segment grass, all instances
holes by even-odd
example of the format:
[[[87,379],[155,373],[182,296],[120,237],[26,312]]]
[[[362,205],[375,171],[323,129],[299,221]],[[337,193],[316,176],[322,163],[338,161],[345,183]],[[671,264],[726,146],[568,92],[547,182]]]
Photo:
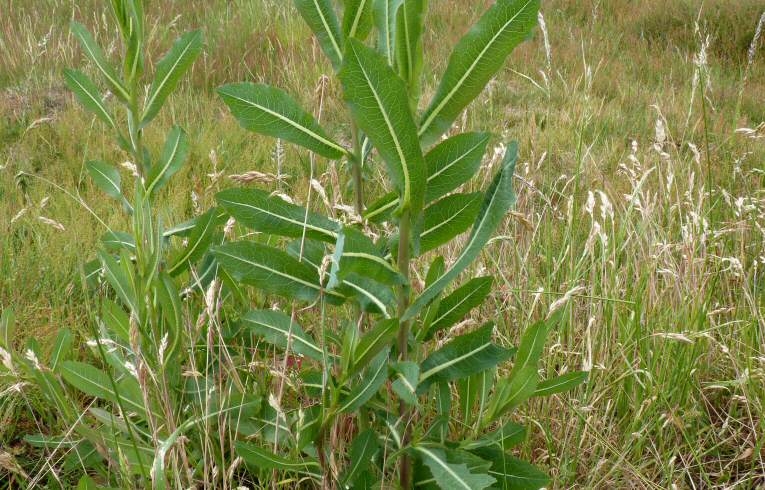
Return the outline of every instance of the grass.
[[[474,316],[496,318],[507,341],[514,343],[527,323],[559,299],[569,300],[566,323],[547,347],[546,374],[584,368],[593,370],[589,384],[570,395],[532,403],[520,415],[538,428],[520,452],[552,473],[556,488],[754,488],[765,484],[765,287],[762,276],[765,265],[765,133],[735,132],[765,122],[765,62],[761,38],[751,66],[747,55],[763,6],[758,0],[725,1],[623,0],[575,2],[548,0],[543,7],[551,51],[547,55],[542,31],[518,50],[507,67],[465,115],[459,127],[491,129],[497,136],[492,145],[519,139],[518,207],[481,265],[502,277],[491,307]],[[84,22],[102,39],[107,39],[104,1],[7,0],[0,26],[0,303],[15,309],[20,327],[19,347],[31,336],[46,346],[63,325],[89,338],[90,296],[81,286],[77,270],[92,257],[103,229],[94,215],[119,230],[126,225],[110,201],[104,200],[86,177],[82,162],[95,158],[123,162],[100,125],[79,109],[62,85],[61,68],[85,64],[66,25],[72,17]],[[163,131],[176,121],[188,130],[193,143],[190,163],[166,193],[166,222],[178,222],[209,206],[216,191],[234,184],[226,176],[254,169],[275,172],[274,142],[243,132],[226,112],[212,90],[224,82],[256,79],[285,88],[307,107],[316,107],[319,95],[306,99],[330,68],[288,1],[172,1],[149,4],[150,24],[173,27],[151,31],[150,52],[162,53],[180,31],[202,26],[209,42],[205,54],[158,124]],[[431,30],[424,45],[437,64],[425,68],[424,100],[429,100],[452,45],[490,2],[474,0],[454,14],[456,2],[431,2]],[[0,446],[24,468],[35,468],[36,454],[18,440],[40,421],[34,390],[6,390],[11,381],[0,385]],[[286,145],[285,168],[293,193],[306,193],[309,167],[306,154]],[[340,130],[339,85],[329,84],[323,111],[327,127]],[[708,33],[707,65],[694,64]],[[487,159],[482,179],[488,179],[499,158]],[[325,166],[320,181],[331,189],[332,173]],[[366,176],[374,189],[379,169],[369,168]],[[150,146],[159,144],[160,131],[146,135]],[[703,118],[701,98],[706,96],[707,114]],[[0,482],[10,469],[0,464]]]

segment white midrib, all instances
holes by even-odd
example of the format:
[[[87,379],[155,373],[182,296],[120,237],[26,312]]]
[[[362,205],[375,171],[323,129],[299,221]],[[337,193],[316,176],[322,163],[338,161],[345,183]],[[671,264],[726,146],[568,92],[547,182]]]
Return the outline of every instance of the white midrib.
[[[472,290],[467,294],[457,303],[451,308],[442,315],[437,318],[433,320],[432,325],[437,325],[439,321],[446,317],[454,311],[460,306],[473,296],[473,294],[480,288],[477,288]]]
[[[285,336],[306,346],[312,350],[317,352],[321,354],[322,350],[315,345],[309,342],[305,339],[301,337],[272,325],[251,319],[252,318],[246,318],[245,320],[254,324],[259,325],[271,330],[284,334]]]
[[[400,142],[387,113],[377,92],[369,77],[359,59],[354,47],[354,53],[359,61],[358,65],[372,93],[384,119],[389,132],[393,140],[399,159],[404,179],[404,199],[407,204],[410,200],[410,178],[407,166],[407,161],[403,153]]]
[[[92,168],[108,181],[114,189],[118,194],[120,193],[120,189],[119,185],[117,185],[115,181],[111,179],[108,175],[101,171],[97,166],[93,165],[90,167]]]
[[[201,242],[201,238],[205,236],[207,231],[214,221],[212,218],[208,220],[203,231],[199,235],[200,239],[195,241],[194,246],[189,247],[184,254],[180,257],[176,263],[169,271],[170,275],[187,260],[194,252],[197,248]]]
[[[317,12],[325,29],[335,51],[340,61],[342,61],[342,53],[340,49],[339,45],[332,32],[321,8],[319,5],[317,0],[313,0]]]
[[[472,203],[471,201],[460,209],[455,213],[452,213],[448,219],[426,230],[421,234],[421,238],[422,238],[436,230],[448,224],[459,217],[459,214],[469,207]]]
[[[309,229],[329,236],[333,238],[337,238],[337,233],[331,231],[317,226],[308,224],[306,220],[296,220],[267,210],[263,208],[241,202],[220,200],[223,202],[227,202],[233,205],[252,209],[257,211],[280,219],[299,226],[304,229]]]
[[[87,41],[82,43],[90,57],[99,69],[107,78],[115,88],[119,91],[121,96],[127,100],[129,97],[121,83],[115,78],[113,73],[107,65],[102,63],[106,60],[100,59],[96,55]]]
[[[451,360],[445,363],[439,365],[423,373],[420,379],[421,383],[431,376],[436,374],[439,372],[480,352],[491,346],[491,341],[484,344],[469,352]]]
[[[112,118],[108,113],[103,106],[103,101],[98,99],[89,92],[78,79],[73,76],[71,78],[79,87],[97,106],[100,111],[107,119],[112,127],[115,127],[115,124]]]
[[[193,39],[197,36],[195,34],[189,41],[183,49],[181,53],[171,67],[167,72],[164,78],[161,83],[157,85],[157,89],[153,93],[146,105],[147,110],[151,108],[160,92],[162,91],[165,85],[173,73],[175,69],[184,57],[191,47],[193,43]],[[144,114],[144,118],[147,116]]]
[[[354,397],[346,402],[340,410],[340,413],[348,407],[353,405],[353,403],[366,393],[367,389],[373,383],[371,383],[366,386]],[[382,370],[387,367],[387,363],[383,362],[371,378],[372,382],[374,382]]]
[[[147,190],[147,194],[151,193],[153,189],[162,178],[162,177],[173,162],[177,154],[180,144],[182,137],[181,133],[179,133],[178,138],[176,138],[174,146],[170,155],[165,164],[154,180],[152,182]]]
[[[357,10],[356,15],[353,22],[349,33],[349,37],[355,37],[356,32],[367,0],[362,0]]]
[[[375,345],[380,338],[382,338],[388,333],[389,329],[383,329],[379,334],[374,340],[370,342],[369,347],[368,349],[367,349],[358,356],[354,356],[358,359],[360,359],[367,355],[367,354]]]
[[[526,4],[511,18],[504,24],[484,47],[465,73],[455,86],[430,114],[423,123],[418,133],[419,137],[423,135],[438,114],[448,102],[452,99],[454,95],[461,87],[490,48],[496,41],[499,37],[516,18],[521,15],[533,0],[528,0]]]
[[[346,149],[322,137],[304,126],[297,123],[291,119],[260,104],[255,103],[251,101],[234,95],[230,93],[225,93],[226,96],[251,106],[281,120],[312,138],[327,146],[344,154],[347,154]]]
[[[446,464],[436,455],[427,449],[422,447],[418,447],[415,449],[427,455],[440,466],[448,473],[466,490],[472,490],[470,486],[463,480]]]
[[[371,293],[364,289],[360,286],[354,283],[347,280],[343,280],[343,284],[345,284],[362,294],[375,304],[381,311],[383,315],[386,319],[390,319],[390,315],[387,310],[387,307],[376,297]]]
[[[383,266],[387,269],[396,272],[390,264],[382,258],[371,254],[360,252],[343,252],[342,257],[357,258],[365,259],[379,264]]]

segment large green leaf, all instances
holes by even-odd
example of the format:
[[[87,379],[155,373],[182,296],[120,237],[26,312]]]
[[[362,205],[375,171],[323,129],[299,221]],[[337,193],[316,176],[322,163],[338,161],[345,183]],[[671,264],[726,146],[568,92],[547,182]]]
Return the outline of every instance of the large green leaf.
[[[447,382],[466,377],[494,367],[512,357],[513,351],[498,346],[491,341],[495,324],[489,323],[475,331],[455,338],[440,349],[430,354],[422,364],[418,392],[423,394],[432,383],[439,382]]]
[[[50,356],[50,360],[49,364],[52,371],[56,372],[63,361],[71,354],[71,350],[70,350],[73,338],[71,331],[66,328],[61,328],[58,333]]]
[[[289,298],[293,298],[306,301],[315,301],[323,289],[319,281],[318,271],[309,265],[298,261],[280,250],[250,241],[240,241],[222,245],[213,249],[213,253],[219,263],[236,281],[257,287],[265,291]],[[342,302],[344,298],[338,293],[331,291],[324,291],[330,301]]]
[[[353,118],[375,146],[387,165],[389,175],[399,194],[401,210],[411,208],[414,215],[420,212],[423,203],[426,181],[426,170],[414,121],[407,100],[407,91],[403,82],[394,72],[381,55],[353,39],[349,39],[346,46],[346,58],[339,75],[343,87],[345,99],[350,107]]]
[[[476,449],[481,447],[492,446],[502,450],[507,451],[521,443],[525,440],[527,432],[525,427],[513,422],[507,422],[498,429],[483,436],[476,440],[463,443],[461,447],[468,450]]]
[[[317,461],[310,459],[306,459],[302,461],[298,461],[286,458],[275,454],[268,450],[249,443],[241,442],[236,442],[236,452],[244,461],[249,466],[260,469],[277,469],[277,470],[294,472],[320,478],[321,472],[321,467]]]
[[[136,296],[136,292],[130,275],[126,268],[130,268],[126,261],[128,261],[127,257],[124,252],[119,263],[109,254],[99,251],[97,255],[102,266],[106,279],[114,289],[117,295],[129,309],[137,314],[139,307]]]
[[[374,0],[374,20],[378,33],[378,38],[377,47],[387,60],[389,65],[393,66],[395,62],[396,28],[396,19],[398,11],[404,0]]]
[[[413,447],[413,450],[430,471],[434,480],[442,490],[481,490],[492,485],[497,479],[479,471],[483,468],[476,468],[477,473],[472,473],[473,468],[469,467],[466,461],[455,461],[456,456],[449,460],[443,449],[427,446],[418,445]]]
[[[486,11],[477,23],[456,45],[451,55],[445,72],[434,96],[422,118],[419,133],[426,143],[436,141],[438,137],[450,129],[453,122],[459,115],[483,90],[486,85],[502,66],[512,50],[527,37],[530,31],[536,23],[540,0],[498,0],[490,9]]]
[[[395,266],[385,259],[381,250],[365,235],[355,228],[345,227],[343,231],[343,242],[340,259],[338,277],[345,278],[352,272],[384,284],[395,285],[405,282],[403,277]]]
[[[245,129],[269,136],[282,139],[301,146],[329,159],[338,159],[347,153],[345,149],[330,139],[314,117],[300,107],[298,103],[284,91],[270,86],[248,82],[226,85],[218,88],[217,92],[228,106],[234,116]]]
[[[420,240],[420,254],[423,254],[448,242],[469,229],[474,222],[482,203],[482,193],[471,193],[469,194],[452,194],[436,202],[425,210]]]
[[[146,411],[140,396],[136,396],[135,390],[126,389],[124,390],[120,389],[116,392],[107,374],[93,366],[81,362],[71,361],[64,361],[61,365],[61,374],[66,381],[79,390],[88,395],[116,403],[118,402],[118,397],[125,409],[130,412],[136,412],[145,417]]]
[[[118,76],[116,71],[107,60],[103,52],[87,29],[81,24],[73,20],[70,25],[70,29],[80,43],[83,50],[88,57],[96,66],[107,82],[111,91],[121,100],[125,102],[129,101],[130,97],[122,81]]]
[[[425,13],[427,9],[428,0],[405,0],[396,17],[396,42],[395,46],[396,62],[400,76],[407,83],[412,108],[416,110],[416,101],[418,100],[423,58],[422,35]]]
[[[212,208],[199,217],[188,239],[185,247],[179,254],[175,256],[168,270],[169,274],[174,275],[186,270],[189,266],[201,258],[204,254],[208,252],[209,247],[213,240],[216,228],[219,223],[219,210],[216,208]]]
[[[538,469],[529,463],[512,456],[495,447],[483,447],[470,452],[491,463],[491,466],[488,472],[490,476],[494,477],[497,481],[495,488],[503,490],[537,490],[547,486],[550,481],[549,477]]]
[[[490,392],[493,387],[496,374],[496,369],[490,369],[461,379],[456,382],[459,395],[459,404],[461,415],[461,422],[464,427],[472,427],[476,419],[480,419],[481,414],[484,412],[487,405]]]
[[[374,430],[369,429],[356,436],[351,444],[349,458],[350,463],[340,476],[341,488],[349,488],[356,478],[367,469],[380,449],[380,445],[378,441],[378,437]]]
[[[83,73],[77,70],[65,69],[64,74],[67,85],[85,109],[93,113],[112,128],[116,127],[114,120],[105,105],[102,97],[97,86]]]
[[[101,161],[94,161],[86,162],[86,169],[97,186],[105,193],[109,196],[122,202],[127,203],[125,198],[121,191],[121,177],[117,169],[113,166]]]
[[[298,354],[318,360],[323,360],[323,351],[309,335],[305,333],[301,326],[295,322],[288,316],[278,311],[268,310],[260,310],[258,311],[251,311],[241,318],[241,324],[266,341],[284,350],[289,346],[292,351]]]
[[[540,382],[537,386],[532,396],[538,397],[547,396],[568,391],[578,386],[587,380],[589,373],[585,371],[576,371]]]
[[[2,314],[0,314],[0,347],[10,352],[12,349],[12,344],[14,336],[15,324],[15,316],[13,310],[7,307],[2,310]]]
[[[342,48],[344,43],[338,20],[332,5],[332,0],[294,0],[295,5],[303,19],[316,36],[322,50],[331,62],[333,67],[337,70],[341,64],[343,59],[343,55]]]
[[[159,162],[151,168],[146,179],[146,193],[150,194],[157,191],[166,184],[170,177],[176,173],[183,165],[187,159],[189,147],[186,133],[178,126],[174,126],[170,132],[165,143]]]
[[[201,30],[195,30],[184,34],[176,40],[166,55],[158,62],[154,78],[145,107],[144,114],[140,126],[145,127],[158,113],[167,98],[175,89],[179,81],[200,54],[203,47],[203,36]]]
[[[343,20],[343,32],[346,38],[355,38],[363,41],[368,36],[372,29],[373,25],[373,19],[372,15],[373,5],[373,0],[345,0]]]
[[[425,338],[430,339],[437,332],[445,329],[453,325],[464,318],[470,310],[481,304],[491,291],[491,287],[493,283],[493,277],[489,276],[472,279],[457,289],[451,294],[441,300],[438,310],[432,321],[429,329]]]
[[[406,311],[400,320],[405,321],[412,318],[455,279],[480,253],[515,201],[515,196],[512,185],[512,180],[517,157],[517,145],[514,141],[508,147],[502,163],[502,167],[486,192],[481,211],[471,233],[470,238],[451,268],[423,291]]]
[[[227,189],[217,194],[216,199],[223,208],[240,223],[258,232],[295,238],[307,238],[334,243],[340,228],[339,223],[299,206],[288,203],[282,199],[259,189]]]
[[[403,361],[392,364],[392,368],[395,373],[395,377],[391,387],[396,394],[408,405],[417,405],[417,389],[419,381],[419,377],[420,369],[417,363],[410,361]]]
[[[379,352],[369,365],[364,375],[357,384],[352,387],[349,393],[341,402],[338,412],[343,413],[353,412],[362,406],[373,397],[387,380],[388,368],[389,348]]]
[[[374,357],[382,350],[389,345],[398,332],[399,324],[397,319],[382,320],[369,331],[362,336],[355,348],[353,352],[353,363],[349,374],[354,374],[367,366]]]

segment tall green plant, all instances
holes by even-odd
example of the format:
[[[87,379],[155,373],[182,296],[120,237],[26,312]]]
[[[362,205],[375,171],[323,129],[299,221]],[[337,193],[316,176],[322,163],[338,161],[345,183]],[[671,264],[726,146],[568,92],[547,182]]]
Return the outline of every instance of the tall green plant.
[[[480,488],[539,488],[548,481],[544,474],[506,452],[524,439],[525,428],[505,419],[525,400],[574,387],[585,378],[581,373],[540,383],[537,367],[547,333],[555,324],[555,317],[528,328],[517,350],[495,344],[493,322],[459,335],[448,330],[484,301],[491,289],[491,277],[473,278],[449,294],[444,294],[480,254],[515,201],[512,182],[518,145],[511,143],[491,184],[481,193],[454,193],[477,173],[490,136],[483,133],[458,134],[439,141],[462,111],[477,97],[516,45],[526,38],[536,22],[539,0],[498,0],[456,46],[436,92],[423,114],[418,116],[425,0],[346,0],[341,24],[330,0],[295,0],[296,6],[334,68],[349,109],[352,147],[343,146],[286,92],[267,85],[244,83],[223,86],[217,91],[244,128],[291,142],[329,160],[347,159],[356,173],[372,152],[384,163],[392,190],[365,209],[362,226],[342,223],[259,189],[230,189],[217,194],[218,205],[242,226],[257,233],[256,237],[214,247],[215,259],[234,281],[292,301],[289,310],[253,310],[240,317],[237,327],[284,352],[285,358],[302,358],[305,362],[297,377],[285,384],[283,378],[275,378],[269,419],[272,429],[254,440],[236,444],[238,455],[261,476],[277,473],[321,481],[325,488],[368,488],[389,477],[396,467],[400,487]],[[448,266],[443,258],[430,252],[448,245],[473,226],[459,254]],[[364,209],[358,173],[354,176],[358,210]],[[415,287],[414,276],[427,268],[424,288]],[[376,27],[376,50],[362,43]],[[347,457],[337,451],[342,440],[350,444]],[[504,363],[514,357],[513,368],[505,375]]]

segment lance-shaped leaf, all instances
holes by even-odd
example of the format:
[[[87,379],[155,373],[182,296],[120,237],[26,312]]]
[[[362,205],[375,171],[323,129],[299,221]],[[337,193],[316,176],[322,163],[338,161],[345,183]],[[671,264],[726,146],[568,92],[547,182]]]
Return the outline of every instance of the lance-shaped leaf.
[[[67,85],[85,109],[93,113],[100,119],[111,127],[115,128],[115,122],[107,109],[97,86],[83,73],[77,70],[65,69],[64,75]]]
[[[372,29],[373,25],[373,0],[345,0],[343,20],[343,32],[346,38],[355,38],[363,41],[368,36]]]
[[[396,28],[396,19],[398,11],[404,0],[374,0],[374,20],[378,35],[378,49],[384,56],[387,60],[389,65],[393,66],[395,62]]]
[[[122,202],[126,209],[132,209],[121,191],[121,177],[117,169],[113,166],[101,161],[94,160],[86,163],[86,169],[97,186],[105,193],[109,196]]]
[[[489,369],[462,379],[458,380],[457,385],[459,396],[459,403],[460,411],[462,416],[461,421],[464,427],[471,427],[476,419],[480,419],[481,414],[483,413],[488,403],[488,397],[493,386],[496,374],[496,369]]]
[[[127,102],[130,98],[122,81],[118,76],[116,71],[107,60],[103,52],[87,29],[81,24],[73,20],[70,25],[71,30],[80,43],[83,50],[88,57],[96,66],[107,82],[111,91],[123,102]]]
[[[135,289],[133,286],[132,279],[129,274],[120,264],[125,260],[129,260],[123,252],[120,263],[109,254],[99,251],[98,256],[100,262],[107,280],[114,289],[117,295],[130,310],[136,313],[138,312],[138,306]]]
[[[417,405],[417,390],[419,379],[420,370],[418,365],[414,362],[408,361],[393,363],[392,368],[394,371],[394,380],[391,386],[394,392],[406,403],[410,405]]]
[[[238,442],[235,445],[237,453],[249,467],[261,469],[275,469],[309,475],[310,476],[320,478],[321,472],[321,468],[318,462],[311,459],[307,459],[300,461],[290,459],[277,455],[266,449],[262,448],[250,443]]]
[[[398,319],[389,319],[379,322],[369,331],[362,336],[355,348],[353,352],[353,363],[349,374],[352,375],[366,367],[375,356],[386,347],[387,347],[398,332],[399,324]]]
[[[458,461],[457,451],[452,452],[456,454],[449,461],[444,450],[428,446],[418,445],[413,447],[413,451],[430,471],[438,487],[444,490],[481,490],[492,485],[497,480],[483,472],[484,465],[480,464],[478,468],[470,468],[476,464],[467,465],[474,462],[468,458]]]
[[[200,217],[188,238],[186,247],[173,259],[172,264],[169,268],[168,273],[174,275],[182,272],[187,269],[190,265],[198,260],[208,251],[209,247],[213,240],[216,228],[219,223],[219,213],[218,209],[214,208],[209,210]]]
[[[418,393],[424,393],[431,384],[437,382],[447,382],[475,374],[494,367],[510,358],[514,352],[496,345],[492,341],[494,323],[489,323],[475,331],[455,338],[440,349],[430,354],[421,366],[420,383],[418,389]]]
[[[318,271],[309,265],[298,261],[281,250],[249,241],[240,241],[222,245],[213,249],[213,253],[218,262],[236,281],[257,287],[265,291],[289,298],[310,301],[317,299],[323,288],[319,282]],[[325,291],[328,300],[342,303],[344,299],[341,294],[331,291]]]
[[[405,0],[396,17],[396,42],[395,46],[396,62],[400,76],[407,84],[412,107],[416,109],[416,101],[418,100],[423,58],[422,35],[424,19],[428,0]]]
[[[487,461],[491,461],[491,466],[488,471],[489,475],[496,479],[498,483],[495,487],[504,490],[537,490],[548,486],[550,480],[547,475],[529,463],[512,456],[495,447],[484,447],[471,451],[474,454]]]
[[[12,351],[12,343],[14,335],[15,325],[15,316],[13,310],[10,308],[4,308],[0,317],[0,346],[7,351]]]
[[[118,388],[120,392],[115,392],[114,388],[107,374],[93,366],[81,362],[71,361],[64,361],[61,365],[61,373],[64,379],[70,384],[87,395],[117,403],[119,394],[119,399],[126,410],[130,412],[136,412],[145,417],[146,411],[141,398],[135,396],[135,390],[126,389],[124,390]]]
[[[349,274],[354,273],[385,284],[393,285],[402,284],[405,280],[396,267],[386,260],[378,247],[365,235],[355,228],[345,227],[343,231],[343,245],[339,264],[338,277],[343,278]]]
[[[429,330],[425,338],[430,339],[437,332],[447,328],[462,320],[470,310],[481,304],[491,291],[491,287],[493,283],[493,277],[489,276],[472,279],[457,289],[451,294],[441,300],[437,313],[433,319]]]
[[[140,126],[145,127],[158,113],[167,98],[175,89],[179,81],[200,54],[203,46],[203,36],[200,29],[186,33],[178,38],[165,56],[158,62],[153,82],[149,92],[149,96],[146,102],[144,114]]]
[[[432,284],[426,288],[407,310],[400,320],[404,321],[411,319],[424,307],[443,290],[477,257],[503,219],[505,215],[515,202],[515,196],[512,186],[512,179],[517,158],[517,143],[513,142],[508,147],[500,170],[486,192],[480,213],[471,233],[469,240],[451,268]]]
[[[70,349],[73,338],[71,331],[65,328],[60,330],[57,335],[51,355],[49,364],[52,371],[56,372],[61,364],[70,353]]]
[[[435,95],[423,116],[419,132],[425,142],[433,142],[450,128],[453,122],[459,115],[483,90],[486,85],[502,66],[510,52],[527,37],[530,31],[536,23],[540,0],[499,0],[486,11],[476,24],[456,45],[451,55],[446,69]]]
[[[482,203],[482,193],[472,193],[470,194],[453,194],[442,199],[427,208],[424,213],[424,217],[420,239],[420,254],[423,254],[444,244],[468,230],[474,222]]]
[[[344,43],[338,20],[332,5],[332,0],[294,0],[295,5],[303,19],[315,35],[322,50],[331,62],[333,67],[337,70],[341,64],[343,59],[343,55],[342,48]]]
[[[587,380],[589,373],[585,371],[576,371],[543,381],[538,384],[533,394],[534,397],[550,396],[551,395],[568,391],[578,386]]]
[[[334,243],[340,227],[338,223],[316,213],[309,211],[302,207],[291,204],[276,196],[272,196],[261,189],[228,189],[217,194],[216,199],[223,208],[241,224],[259,232],[295,238],[300,238],[304,236],[311,239]]]
[[[486,474],[491,466],[491,463],[486,461],[471,453],[460,449],[443,448],[448,463],[457,464],[464,464],[470,473],[481,474]],[[414,487],[418,489],[429,490],[437,490],[440,488],[428,467],[422,463],[422,458],[416,460],[414,476]]]
[[[375,146],[387,165],[389,175],[399,195],[401,210],[411,208],[414,215],[420,212],[423,202],[426,182],[426,170],[414,121],[409,108],[406,88],[403,82],[393,71],[381,55],[353,39],[349,39],[346,46],[346,58],[339,75],[343,87],[345,99],[350,107],[353,118]]]
[[[174,126],[168,136],[163,149],[159,162],[151,168],[146,179],[146,193],[150,194],[157,191],[166,184],[170,177],[176,173],[183,165],[187,159],[189,147],[186,133],[179,126]]]
[[[425,203],[429,203],[443,196],[456,189],[475,175],[479,167],[489,140],[489,133],[463,133],[445,140],[424,156],[428,170],[427,186],[425,196]],[[380,222],[389,218],[392,212],[398,206],[398,196],[394,193],[389,193],[368,207],[365,216],[369,221]]]
[[[389,348],[386,348],[377,355],[369,365],[365,373],[356,385],[351,388],[350,392],[341,402],[338,412],[343,413],[353,412],[362,406],[374,396],[386,381],[388,372],[388,366]]]
[[[290,350],[298,354],[317,360],[323,360],[323,351],[316,343],[302,328],[288,316],[280,312],[271,310],[249,311],[240,321],[243,327],[247,328],[255,334],[261,337],[267,342],[286,350],[289,343]]]
[[[525,427],[513,422],[508,422],[498,429],[483,436],[476,440],[463,443],[461,447],[467,450],[471,450],[483,447],[492,446],[503,451],[507,451],[521,443],[525,440],[527,432]]]
[[[135,249],[135,243],[132,235],[125,232],[110,231],[101,236],[101,242],[106,250],[112,252],[119,252],[123,249],[127,249],[134,253]]]
[[[374,430],[369,429],[356,436],[351,444],[349,456],[350,463],[340,477],[341,488],[350,488],[350,486],[370,465],[380,449],[380,445],[378,441],[377,435]]]
[[[347,153],[343,147],[331,140],[313,116],[300,107],[298,103],[284,91],[270,86],[250,82],[225,85],[216,90],[242,127],[257,133],[285,140],[303,147],[329,159],[338,159]]]
[[[518,350],[518,354],[512,369],[508,377],[503,379],[499,382],[484,419],[485,424],[495,420],[505,413],[515,408],[532,396],[536,390],[539,380],[538,365],[550,327],[551,320],[541,320],[526,329],[523,335]],[[552,316],[553,320],[559,316]]]

